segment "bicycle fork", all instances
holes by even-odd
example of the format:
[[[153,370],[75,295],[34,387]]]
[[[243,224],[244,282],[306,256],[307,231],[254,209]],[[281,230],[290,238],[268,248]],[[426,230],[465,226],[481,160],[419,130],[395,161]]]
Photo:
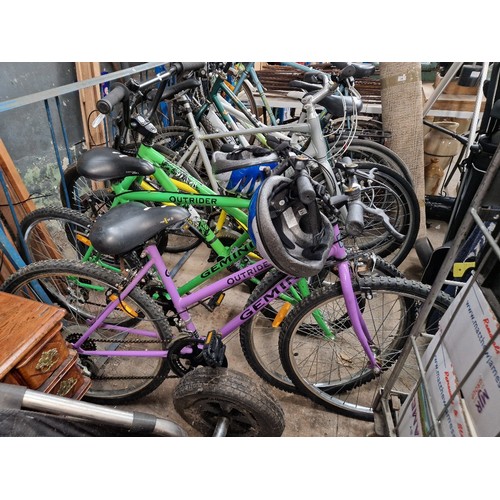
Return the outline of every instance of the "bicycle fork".
[[[349,267],[349,262],[345,260],[339,264],[338,269],[341,287],[349,317],[354,331],[368,358],[372,369],[376,374],[380,373],[381,368],[375,357],[374,353],[371,347],[374,344],[365,322],[353,289],[351,277],[351,273]]]

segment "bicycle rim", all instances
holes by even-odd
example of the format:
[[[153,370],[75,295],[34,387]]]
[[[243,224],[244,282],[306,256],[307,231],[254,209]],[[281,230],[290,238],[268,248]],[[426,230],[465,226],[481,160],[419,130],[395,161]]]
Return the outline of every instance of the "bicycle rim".
[[[283,298],[278,297],[262,309],[240,327],[240,342],[244,356],[254,372],[267,382],[279,389],[289,392],[296,392],[296,387],[285,372],[281,362],[278,345],[279,334],[282,322],[291,312],[292,305]],[[266,275],[252,293],[247,302],[246,307],[269,292],[286,276],[282,273],[274,269]],[[358,270],[366,276],[376,277],[380,276],[397,277],[402,276],[397,269],[379,258],[375,258],[374,263],[369,269],[364,266]],[[318,276],[311,278],[310,283],[311,290],[337,282],[338,278],[336,274],[325,268]],[[361,262],[356,258],[357,266],[361,266]],[[282,319],[276,317],[280,314],[282,315]]]
[[[373,420],[373,401],[383,387],[408,337],[420,307],[428,295],[430,288],[417,282],[391,278],[365,278],[353,287],[374,344],[373,349],[383,371],[377,376],[370,365],[367,356],[357,338],[347,314],[344,298],[339,284],[327,287],[302,302],[288,319],[281,332],[279,346],[283,367],[290,378],[302,394],[330,410],[346,416],[363,420]],[[427,322],[426,331],[431,334],[436,332],[438,320],[451,302],[451,297],[441,294],[436,302]],[[409,392],[418,379],[419,371],[415,362],[405,364],[404,374],[400,377],[396,390]],[[320,310],[335,335],[327,338],[312,316],[314,310]],[[422,349],[428,343],[422,338]]]
[[[84,399],[97,403],[114,404],[133,401],[151,392],[163,381],[169,371],[166,357],[125,356],[119,353],[132,350],[143,354],[147,351],[164,351],[171,336],[168,324],[159,307],[142,290],[134,289],[120,304],[81,347],[87,352],[79,355],[79,361],[91,379],[91,386]],[[40,262],[27,266],[10,277],[2,286],[3,291],[33,299],[33,284],[35,280],[55,305],[66,310],[61,331],[64,338],[71,344],[75,344],[110,301],[116,297],[122,277],[92,264],[61,260]],[[104,355],[91,355],[96,350],[105,351]]]

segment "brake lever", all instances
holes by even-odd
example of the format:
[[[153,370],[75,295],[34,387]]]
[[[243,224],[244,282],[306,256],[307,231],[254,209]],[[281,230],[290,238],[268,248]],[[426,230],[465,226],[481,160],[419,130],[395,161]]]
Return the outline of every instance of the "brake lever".
[[[105,118],[105,115],[101,113],[99,113],[97,117],[93,120],[91,124],[92,128],[96,128],[102,123]]]
[[[404,241],[405,236],[397,231],[392,225],[386,213],[382,209],[374,207],[369,207],[359,200],[356,202],[361,205],[365,211],[379,217],[386,228],[395,238],[398,241]]]

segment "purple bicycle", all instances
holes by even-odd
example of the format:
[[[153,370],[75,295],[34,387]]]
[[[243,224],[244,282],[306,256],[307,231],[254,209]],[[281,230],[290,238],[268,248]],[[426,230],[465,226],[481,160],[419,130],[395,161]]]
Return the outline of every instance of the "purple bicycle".
[[[280,362],[275,375],[283,382],[283,368],[294,387],[333,410],[358,418],[374,418],[370,405],[345,402],[359,386],[366,386],[394,363],[406,339],[420,304],[430,291],[420,283],[394,278],[370,278],[354,273],[354,260],[348,257],[336,219],[341,207],[347,206],[346,232],[352,236],[362,233],[366,211],[379,218],[396,238],[400,237],[382,210],[362,203],[354,164],[347,167],[350,181],[343,195],[332,196],[308,175],[307,160],[298,158],[293,178],[273,174],[263,182],[250,209],[249,224],[259,252],[264,258],[189,294],[180,296],[154,240],[160,233],[189,225],[189,212],[180,206],[149,207],[133,202],[113,208],[94,223],[89,236],[95,249],[107,255],[135,254],[141,265],[117,274],[94,264],[65,260],[47,260],[28,265],[9,277],[1,287],[2,291],[30,296],[57,304],[68,311],[63,326],[64,337],[79,353],[81,362],[93,380],[86,397],[88,401],[107,404],[128,403],[149,394],[161,384],[172,370],[176,376],[182,376],[200,366],[216,369],[227,366],[224,338],[246,324],[254,328],[253,340],[269,343],[269,353],[277,353],[279,333]],[[188,310],[272,268],[276,268],[265,281],[270,286],[216,332],[200,333]],[[205,400],[202,391],[183,391],[181,386],[174,401],[181,416],[206,414],[209,420],[218,412],[212,408],[202,413],[214,401]],[[322,269],[333,270],[338,277],[336,284],[314,283]],[[293,306],[287,315],[276,306],[285,302]],[[331,302],[342,303],[342,310],[328,307]],[[376,303],[378,311],[375,316],[371,305]],[[173,336],[172,328],[180,333]]]

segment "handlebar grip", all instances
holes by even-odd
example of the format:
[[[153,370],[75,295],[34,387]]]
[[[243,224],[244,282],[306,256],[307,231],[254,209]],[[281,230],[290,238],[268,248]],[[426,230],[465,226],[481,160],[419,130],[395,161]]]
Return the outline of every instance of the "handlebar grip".
[[[346,231],[349,236],[359,236],[363,233],[364,227],[364,208],[362,202],[359,200],[354,200],[348,204],[348,212],[345,225]]]
[[[198,80],[193,78],[189,78],[191,79],[184,80],[176,84],[166,88],[161,97],[161,100],[168,100],[176,94],[184,90],[193,89],[200,86],[201,82]]]
[[[297,179],[297,189],[299,198],[301,202],[307,205],[311,204],[316,198],[316,193],[310,179],[307,175],[299,175]]]
[[[180,63],[174,63],[181,65],[179,73],[185,73],[198,70],[204,68],[206,64],[205,62],[182,62]]]
[[[96,106],[99,112],[105,115],[111,113],[115,105],[123,101],[129,95],[129,91],[126,86],[120,83],[115,83],[114,88],[109,92],[107,96],[97,101]]]
[[[339,75],[339,77],[341,80],[349,78],[355,76],[356,72],[356,68],[355,66],[351,64],[347,64],[341,71]]]

